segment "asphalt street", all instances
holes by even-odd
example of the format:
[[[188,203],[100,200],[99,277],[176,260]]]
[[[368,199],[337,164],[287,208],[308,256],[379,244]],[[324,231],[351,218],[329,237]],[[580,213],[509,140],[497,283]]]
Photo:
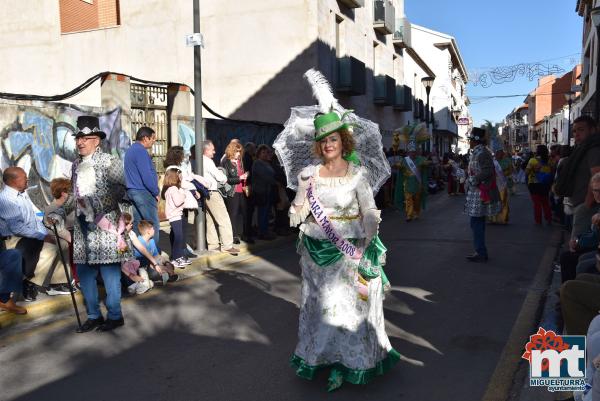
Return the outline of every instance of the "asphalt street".
[[[461,401],[480,400],[486,390],[544,254],[558,228],[534,225],[529,197],[522,186],[519,194],[511,199],[511,223],[506,226],[487,226],[490,261],[486,264],[471,264],[463,257],[472,251],[468,218],[462,213],[464,197],[434,196],[422,218],[408,224],[401,213],[391,210],[384,213],[380,236],[388,248],[386,271],[393,287],[384,304],[388,334],[394,347],[405,357],[391,372],[366,386],[345,385],[335,393],[326,393],[326,373],[311,382],[296,377],[287,362],[296,344],[300,275],[294,241],[239,259],[234,265],[216,264],[202,275],[177,283],[165,291],[155,290],[124,305],[126,326],[111,333],[74,334],[75,320],[64,315],[25,329],[16,327],[0,333],[0,400],[290,400],[452,400]]]

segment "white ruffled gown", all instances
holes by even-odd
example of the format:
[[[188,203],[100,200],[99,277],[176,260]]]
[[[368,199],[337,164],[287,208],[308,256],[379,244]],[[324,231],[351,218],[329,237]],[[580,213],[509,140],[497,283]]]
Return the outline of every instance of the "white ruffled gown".
[[[385,331],[381,277],[370,279],[367,302],[359,298],[357,289],[358,261],[344,256],[336,263],[326,266],[318,266],[301,240],[298,246],[303,283],[297,347],[290,361],[300,376],[311,380],[318,369],[331,368],[329,390],[335,390],[345,381],[357,384],[365,384],[375,376],[383,374],[399,359],[399,355],[392,347]],[[300,174],[299,181],[305,181],[313,175],[314,190],[336,230],[344,239],[359,239],[359,246],[363,247],[366,238],[365,229],[371,227],[371,233],[376,232],[380,219],[380,212],[376,207],[372,190],[361,167],[350,164],[346,177],[324,178],[319,176],[319,166],[308,166]],[[302,202],[297,197],[292,207],[290,211],[290,225],[300,224],[301,237],[305,235],[318,240],[327,238],[310,213],[306,199]]]

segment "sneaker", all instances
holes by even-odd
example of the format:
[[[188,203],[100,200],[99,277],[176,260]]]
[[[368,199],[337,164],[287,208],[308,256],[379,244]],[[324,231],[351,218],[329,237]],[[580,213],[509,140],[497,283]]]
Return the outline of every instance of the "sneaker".
[[[198,256],[198,255],[192,252],[188,249],[186,249],[184,253],[184,257],[189,258],[197,258]]]
[[[185,256],[184,256],[180,258],[183,264],[186,265],[190,265],[193,263]]]
[[[45,293],[49,296],[63,295],[67,295],[71,294],[71,292],[70,287],[66,284],[60,284],[56,285],[50,285],[49,289]]]
[[[174,267],[179,268],[185,268],[186,265],[182,263],[181,258],[173,260],[170,261],[170,262]]]
[[[168,277],[170,278],[166,281],[170,283],[172,282],[175,282],[179,280],[179,275],[175,274],[172,275]]]
[[[32,302],[36,301],[38,293],[37,286],[33,285],[35,284],[27,283],[29,284],[24,284],[23,289],[23,293],[22,293],[24,301],[28,302]]]
[[[237,256],[239,254],[240,250],[236,248],[232,247],[224,251],[232,255]]]

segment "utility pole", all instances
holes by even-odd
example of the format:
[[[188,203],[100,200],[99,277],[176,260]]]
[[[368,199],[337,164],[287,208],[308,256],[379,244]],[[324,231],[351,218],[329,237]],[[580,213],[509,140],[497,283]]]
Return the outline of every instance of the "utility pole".
[[[194,113],[195,145],[195,157],[197,169],[196,173],[203,176],[203,151],[204,133],[202,129],[202,103],[201,70],[201,44],[194,45]],[[200,207],[197,214],[195,223],[196,227],[196,248],[200,254],[206,250],[205,223],[205,215]],[[194,0],[193,11],[193,28],[195,34],[200,34],[200,0]]]

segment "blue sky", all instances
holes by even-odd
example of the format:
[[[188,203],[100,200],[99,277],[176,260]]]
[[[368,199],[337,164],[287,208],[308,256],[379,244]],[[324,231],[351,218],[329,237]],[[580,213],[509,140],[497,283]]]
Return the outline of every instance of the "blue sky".
[[[498,1],[454,0],[405,0],[405,13],[411,22],[455,37],[467,68],[471,71],[485,71],[490,67],[515,65],[523,62],[527,63],[553,59],[542,64],[556,64],[568,71],[572,66],[573,59],[580,61],[580,55],[572,56],[581,52],[582,18],[575,12],[576,0],[502,0]],[[537,79],[531,81],[526,77],[518,76],[513,82],[492,85],[486,88],[468,83],[467,94],[473,100],[470,108],[475,124],[480,125],[486,119],[496,122],[500,121],[515,107],[523,102],[525,96],[503,99],[492,99],[483,101],[476,96],[486,96],[526,94],[536,87]]]

